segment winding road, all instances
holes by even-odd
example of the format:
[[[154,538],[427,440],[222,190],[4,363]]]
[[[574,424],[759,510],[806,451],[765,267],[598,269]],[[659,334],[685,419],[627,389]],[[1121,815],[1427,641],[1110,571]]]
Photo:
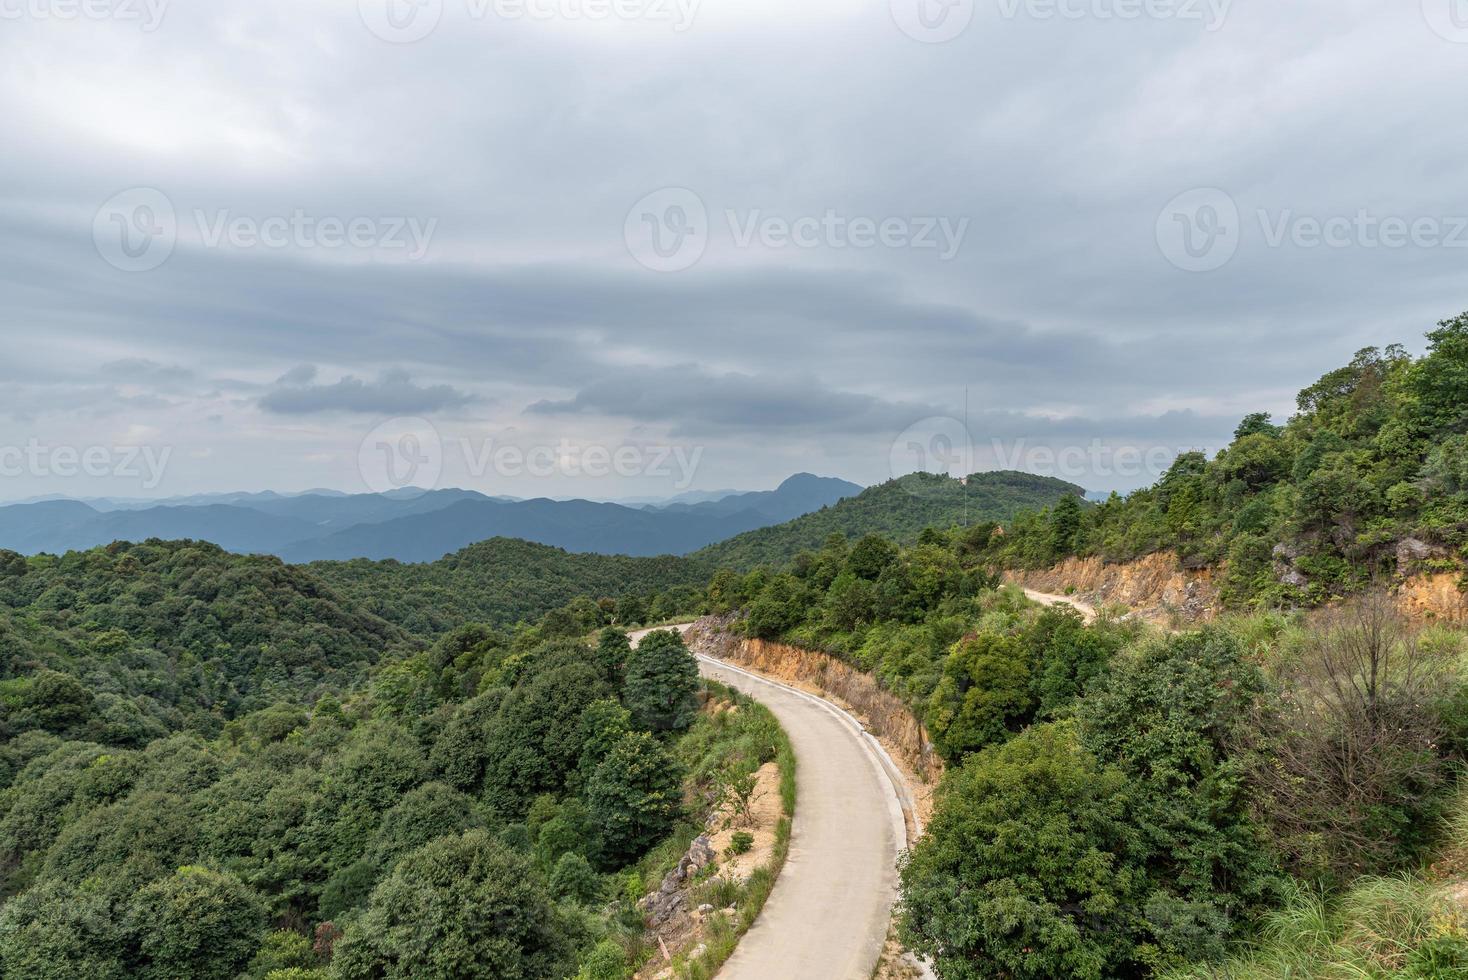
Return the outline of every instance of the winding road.
[[[797,760],[797,804],[787,862],[762,912],[718,975],[718,980],[869,980],[882,952],[897,891],[896,860],[906,843],[906,828],[898,795],[900,780],[891,773],[879,747],[853,717],[825,700],[700,654],[701,673],[759,700],[772,711],[790,738]],[[632,634],[634,643],[649,631]]]

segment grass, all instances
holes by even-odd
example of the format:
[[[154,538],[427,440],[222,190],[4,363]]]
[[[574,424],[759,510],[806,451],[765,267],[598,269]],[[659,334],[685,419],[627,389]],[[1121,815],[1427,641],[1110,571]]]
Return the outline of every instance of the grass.
[[[1164,980],[1363,980],[1379,978],[1402,980],[1468,980],[1468,921],[1462,908],[1441,886],[1415,876],[1361,879],[1347,892],[1333,901],[1301,889],[1283,908],[1267,916],[1250,951],[1221,965],[1197,967],[1169,974]]]
[[[715,914],[708,919],[704,953],[695,958],[674,960],[674,975],[689,980],[709,980],[727,960],[763,909],[788,856],[791,826],[796,804],[796,759],[788,737],[768,709],[749,698],[715,682],[705,681],[711,693],[739,705],[741,714],[747,713],[760,720],[759,741],[764,743],[779,768],[782,815],[777,822],[772,856],[767,864],[755,870],[744,884],[738,885],[723,879],[722,886],[710,882],[701,887],[723,891],[704,899],[717,908],[735,906],[734,916]],[[769,760],[762,754],[755,768]]]

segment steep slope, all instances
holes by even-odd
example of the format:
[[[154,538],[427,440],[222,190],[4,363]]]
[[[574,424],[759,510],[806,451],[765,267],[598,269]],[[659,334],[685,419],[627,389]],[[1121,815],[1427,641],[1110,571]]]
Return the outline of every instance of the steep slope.
[[[1061,480],[1012,471],[977,473],[962,481],[944,476],[916,473],[869,488],[858,495],[780,525],[754,530],[702,549],[689,556],[718,566],[749,568],[760,564],[783,565],[801,551],[819,549],[829,534],[838,533],[854,539],[868,533],[882,533],[907,543],[926,527],[944,528],[987,520],[1006,521],[1022,510],[1048,506],[1063,496],[1079,496],[1083,489]]]

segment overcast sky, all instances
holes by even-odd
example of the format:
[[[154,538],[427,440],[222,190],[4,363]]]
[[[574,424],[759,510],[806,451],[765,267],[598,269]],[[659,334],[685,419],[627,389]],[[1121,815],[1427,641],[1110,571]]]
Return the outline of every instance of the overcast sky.
[[[1062,475],[1093,490],[1137,487],[1179,449],[1219,447],[1245,412],[1290,413],[1295,392],[1366,345],[1401,342],[1416,352],[1433,322],[1468,308],[1468,181],[1464,181],[1468,4],[1461,0],[331,0],[0,0],[0,323],[0,500],[42,494],[147,496],[238,489],[382,489],[403,478],[507,494],[616,498],[725,487],[764,488],[799,470],[874,483],[911,468],[1019,468]]]

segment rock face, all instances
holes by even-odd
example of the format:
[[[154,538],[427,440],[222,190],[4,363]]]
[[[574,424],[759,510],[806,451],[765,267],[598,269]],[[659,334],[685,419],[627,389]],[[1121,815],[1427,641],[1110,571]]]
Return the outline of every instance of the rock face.
[[[1300,554],[1299,549],[1285,543],[1280,543],[1275,545],[1272,551],[1276,579],[1283,584],[1301,588],[1307,587],[1310,583],[1308,577],[1299,570],[1295,563]]]
[[[710,841],[706,835],[700,835],[693,842],[674,870],[666,875],[657,891],[642,900],[641,905],[653,927],[661,926],[687,908],[687,895],[685,887],[692,877],[702,868],[713,862],[716,856]]]

